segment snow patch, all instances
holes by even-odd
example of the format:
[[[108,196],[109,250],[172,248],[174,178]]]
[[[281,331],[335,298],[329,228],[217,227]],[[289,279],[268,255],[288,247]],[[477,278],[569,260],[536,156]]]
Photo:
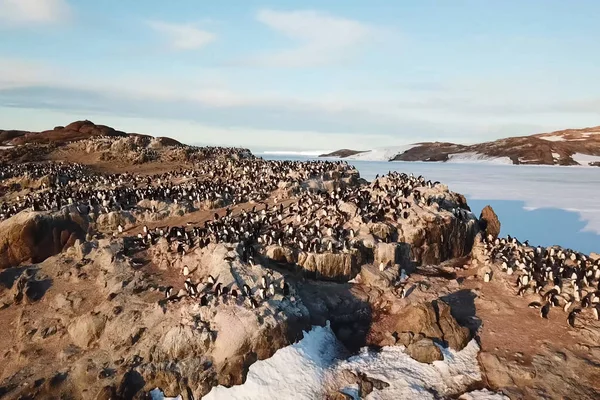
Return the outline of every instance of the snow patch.
[[[463,350],[457,351],[440,347],[444,356],[444,361],[436,361],[431,364],[421,363],[406,355],[404,346],[391,346],[382,348],[379,352],[374,352],[363,349],[360,354],[338,364],[335,368],[340,371],[347,369],[356,372],[362,372],[368,376],[388,383],[390,386],[381,390],[375,390],[366,399],[390,400],[395,399],[436,399],[432,392],[442,396],[459,393],[472,383],[480,381],[482,377],[477,360],[479,346],[475,340],[471,340]]]
[[[268,399],[316,399],[325,398],[328,390],[341,390],[357,398],[356,385],[346,386],[341,378],[343,370],[360,371],[368,376],[387,382],[390,386],[382,390],[375,390],[366,398],[382,400],[406,398],[433,399],[432,390],[442,394],[460,393],[468,385],[481,380],[481,374],[477,360],[479,345],[473,340],[460,352],[449,349],[442,349],[445,361],[437,361],[432,364],[422,364],[409,357],[404,351],[404,347],[384,347],[378,353],[364,349],[357,355],[344,361],[338,360],[344,350],[328,324],[325,328],[316,326],[310,331],[304,333],[304,338],[297,343],[278,350],[271,358],[254,363],[249,369],[246,382],[242,385],[227,388],[222,386],[215,387],[203,398],[211,400],[228,399],[235,400]]]
[[[561,157],[562,156],[558,153],[554,152],[552,152],[552,155],[554,159],[560,159]]]
[[[554,142],[566,141],[564,140],[566,140],[563,136],[557,135],[553,135],[551,136],[544,136],[539,138],[541,139]]]
[[[467,152],[461,153],[449,154],[447,163],[475,163],[498,164],[505,164],[512,165],[513,163],[509,157],[493,157],[478,153],[474,152]]]
[[[271,358],[257,362],[250,366],[245,384],[228,388],[221,386],[214,387],[203,399],[212,400],[222,399],[240,400],[259,399],[263,400],[274,399],[308,399],[323,398],[324,383],[326,370],[330,367],[341,353],[342,348],[335,335],[329,326],[323,327],[315,326],[310,332],[304,332],[304,338],[296,343],[278,350]]]
[[[600,156],[589,155],[581,153],[576,153],[571,156],[574,161],[575,161],[581,165],[585,166],[589,166],[589,163],[596,162],[600,162]]]
[[[397,146],[377,148],[361,153],[344,158],[348,160],[373,161],[388,161],[396,156],[396,155],[401,154],[417,146],[418,145],[412,144],[409,145]]]

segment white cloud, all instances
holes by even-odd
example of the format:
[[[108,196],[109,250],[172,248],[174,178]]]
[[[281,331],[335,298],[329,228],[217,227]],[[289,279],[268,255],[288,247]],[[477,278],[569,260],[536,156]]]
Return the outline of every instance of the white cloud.
[[[70,13],[70,8],[65,0],[0,0],[0,21],[9,25],[17,25],[37,23],[41,24],[56,23],[68,17]]]
[[[265,54],[250,61],[260,65],[280,67],[302,67],[319,66],[332,64],[349,59],[359,46],[366,42],[373,32],[372,28],[358,21],[334,16],[311,10],[301,11],[277,11],[269,9],[263,9],[257,13],[257,20],[272,29],[299,43],[296,48],[277,51],[271,54]]]
[[[214,41],[217,36],[210,32],[202,30],[190,24],[180,24],[168,23],[160,21],[148,21],[148,25],[155,31],[165,36],[171,48],[178,50],[191,50],[201,48]]]

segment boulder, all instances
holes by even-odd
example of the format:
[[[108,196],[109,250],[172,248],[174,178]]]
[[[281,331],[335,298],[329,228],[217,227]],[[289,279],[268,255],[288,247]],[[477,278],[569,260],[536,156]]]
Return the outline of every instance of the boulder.
[[[439,347],[430,339],[426,338],[420,340],[409,345],[406,350],[407,354],[412,358],[422,363],[431,363],[434,361],[440,361],[444,359],[443,355]]]
[[[493,238],[497,238],[499,236],[501,229],[501,224],[496,214],[491,206],[487,204],[483,209],[479,218],[482,231],[484,231],[486,237],[490,234]]]
[[[68,331],[74,344],[82,348],[86,349],[101,336],[105,326],[105,318],[98,314],[86,314],[75,319],[68,328]]]
[[[384,289],[391,287],[393,283],[397,280],[400,274],[400,269],[399,265],[392,266],[381,272],[378,265],[366,264],[361,267],[360,278],[361,283],[369,286]]]
[[[24,211],[0,223],[0,269],[16,266],[23,262],[39,263],[51,256],[61,252],[75,243],[77,239],[84,240],[89,224],[88,218],[72,212],[66,208],[56,213],[34,212]]]
[[[445,346],[449,346],[456,350],[461,350],[466,346],[470,339],[470,332],[468,328],[460,326],[453,317],[450,312],[450,306],[440,300],[430,302],[426,302],[409,305],[389,314],[380,316],[378,320],[373,321],[368,337],[368,343],[380,346],[386,339],[390,332],[410,332],[416,336],[420,334],[424,337],[432,339]]]

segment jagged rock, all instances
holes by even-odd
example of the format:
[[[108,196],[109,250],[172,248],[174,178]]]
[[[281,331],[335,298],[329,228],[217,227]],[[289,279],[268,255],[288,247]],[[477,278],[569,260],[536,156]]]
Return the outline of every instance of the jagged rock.
[[[435,344],[431,339],[425,338],[409,345],[406,350],[407,354],[412,358],[422,363],[432,363],[433,361],[442,360],[444,359],[443,355],[440,349]]]
[[[480,217],[480,222],[481,228],[484,232],[486,237],[490,234],[493,238],[497,238],[499,236],[501,229],[501,224],[496,214],[491,206],[487,204],[482,210]]]
[[[111,232],[115,232],[120,224],[122,227],[127,228],[136,222],[135,218],[130,212],[126,211],[113,211],[106,214],[102,214],[97,218],[96,222],[96,226],[98,230],[102,231]]]
[[[86,348],[100,337],[105,327],[105,319],[102,315],[86,314],[88,315],[83,315],[74,320],[68,328],[68,331],[74,344],[82,348]]]
[[[266,250],[266,256],[274,261],[281,262],[290,264],[294,264],[298,261],[292,249],[288,247],[274,246],[269,246]]]
[[[383,289],[389,288],[398,278],[400,274],[400,269],[399,265],[389,267],[384,271],[379,271],[379,265],[368,264],[361,266],[360,278],[360,282],[366,285]]]
[[[373,322],[368,340],[371,343],[379,346],[389,332],[411,332],[415,335],[421,334],[428,338],[436,340],[443,344],[451,347],[456,350],[460,350],[466,346],[470,339],[470,332],[468,328],[460,326],[452,316],[450,312],[450,306],[440,300],[436,300],[438,301],[412,304],[400,309],[394,313],[381,316],[379,320]]]
[[[352,400],[355,398],[354,397],[348,394],[338,391],[336,392],[328,395],[326,399],[327,400]]]
[[[377,238],[385,242],[393,239],[393,237],[396,232],[396,228],[390,224],[384,223],[373,223],[370,227],[370,233]]]
[[[355,277],[358,273],[360,269],[359,264],[358,251],[346,253],[300,253],[298,260],[298,265],[302,267],[304,273],[309,277],[320,280],[347,281]]]
[[[408,273],[413,272],[413,266],[410,257],[410,245],[403,243],[386,243],[378,242],[374,250],[374,264],[378,266],[381,262],[388,266],[397,265]]]
[[[30,212],[24,211],[0,223],[0,270],[18,265],[22,262],[28,261],[34,263],[38,263],[53,255],[57,254],[74,244],[77,239],[84,239],[88,228],[88,222],[86,218],[77,213],[71,213],[66,208],[60,212],[54,213]]]

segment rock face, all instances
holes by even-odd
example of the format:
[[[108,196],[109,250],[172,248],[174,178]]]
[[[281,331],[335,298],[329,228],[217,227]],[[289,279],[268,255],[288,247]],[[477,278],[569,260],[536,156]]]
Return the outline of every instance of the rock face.
[[[368,339],[369,343],[379,345],[388,344],[388,338],[390,334],[400,338],[408,334],[411,338],[419,334],[426,338],[432,339],[443,345],[448,346],[456,350],[460,350],[464,348],[471,338],[469,328],[461,327],[451,315],[449,306],[441,300],[432,302],[420,303],[407,306],[395,312],[382,315],[372,324]]]
[[[62,212],[53,214],[34,212],[22,212],[0,223],[0,269],[18,265],[22,262],[29,261],[33,263],[38,263],[51,256],[59,253],[74,244],[77,239],[84,239],[88,224],[88,220],[77,213],[71,213],[66,208]]]
[[[487,205],[482,210],[480,217],[480,222],[481,228],[484,233],[486,238],[489,234],[494,238],[498,237],[501,231],[501,224],[496,214],[491,206]]]

